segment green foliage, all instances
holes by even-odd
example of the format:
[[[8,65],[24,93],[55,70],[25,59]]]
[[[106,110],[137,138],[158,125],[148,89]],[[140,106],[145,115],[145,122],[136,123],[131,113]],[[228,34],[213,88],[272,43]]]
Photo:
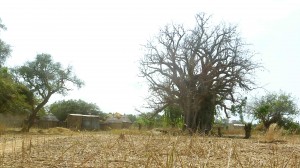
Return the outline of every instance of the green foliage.
[[[137,116],[132,114],[127,114],[126,116],[129,118],[132,123],[133,123],[137,120]]]
[[[3,67],[3,65],[5,62],[7,57],[9,57],[11,52],[10,46],[0,39],[0,113],[12,113],[10,112],[17,113],[18,111],[22,111],[23,98],[22,98],[21,94],[18,93],[18,85],[12,80],[12,76],[9,73],[7,68]],[[5,26],[0,19],[0,31],[2,30],[6,30]]]
[[[67,117],[68,114],[76,114],[95,115],[99,115],[102,120],[105,120],[106,116],[106,114],[104,114],[96,104],[92,103],[88,103],[82,100],[66,100],[68,101],[62,100],[64,101],[59,101],[54,103],[49,106],[49,111],[54,115],[61,121],[64,121]]]
[[[180,127],[180,128],[182,127],[184,122],[183,118],[183,114],[181,109],[177,106],[169,106],[164,109],[164,113],[163,117],[165,125],[167,126],[176,127]]]
[[[181,109],[177,106],[169,106],[164,109],[164,114],[162,115],[157,114],[155,115],[152,113],[151,112],[147,113],[142,113],[136,117],[136,121],[134,122],[135,124],[139,124],[143,127],[146,127],[147,129],[151,129],[155,127],[177,127],[181,128],[183,125],[184,124],[183,117]]]
[[[279,93],[270,93],[266,95],[255,101],[253,106],[252,113],[254,117],[264,124],[265,128],[269,128],[269,127],[272,123],[276,123],[280,126],[284,126],[288,122],[292,121],[292,117],[298,114],[299,114],[299,110],[293,99],[291,95],[286,93],[281,92]]]
[[[289,134],[300,134],[300,126],[299,122],[296,122],[291,119],[285,119],[281,121],[280,120],[279,125],[280,125],[286,130],[287,130]]]
[[[6,44],[5,42],[0,39],[0,68],[2,67],[5,62],[7,57],[9,57],[11,52],[10,45]],[[4,24],[3,25],[0,17],[0,32],[2,28],[2,30],[6,30],[6,28]]]
[[[16,83],[13,81],[11,73],[10,75],[7,68],[0,68],[0,113],[1,113],[23,114],[29,111],[33,105],[32,102],[33,96],[29,90],[24,85]]]
[[[146,127],[147,129],[151,129],[155,127],[162,127],[163,125],[163,117],[161,115],[157,115],[153,116],[153,113],[149,112],[150,113],[142,113],[139,115],[138,115],[135,123],[138,124],[139,124],[143,127]]]
[[[79,89],[84,83],[76,77],[76,76],[72,74],[72,67],[68,66],[65,70],[59,62],[54,62],[49,54],[38,54],[35,61],[29,62],[22,66],[16,69],[17,75],[21,78],[23,83],[36,95],[42,99],[45,99],[55,93],[60,93],[58,94],[66,95],[69,90],[72,90],[68,87],[68,83],[76,85]]]

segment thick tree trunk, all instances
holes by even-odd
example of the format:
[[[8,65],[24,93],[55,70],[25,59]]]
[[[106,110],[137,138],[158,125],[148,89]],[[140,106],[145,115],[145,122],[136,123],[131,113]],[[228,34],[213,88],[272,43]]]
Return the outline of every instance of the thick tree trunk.
[[[184,131],[187,130],[191,136],[194,132],[195,133],[192,126],[193,116],[192,118],[193,114],[192,116],[193,112],[192,111],[188,111],[186,114],[185,118]]]
[[[34,122],[38,112],[40,111],[38,110],[41,110],[48,101],[53,93],[54,93],[56,92],[52,92],[50,93],[49,93],[41,103],[36,106],[37,107],[33,109],[31,114],[29,116],[27,121],[25,121],[23,127],[21,131],[24,132],[29,132],[29,130],[34,124]]]
[[[202,134],[204,133],[207,134],[211,130],[214,119],[215,107],[215,105],[212,100],[211,97],[205,97],[207,98],[203,99],[205,101],[200,101],[200,103],[196,104],[190,104],[190,106],[186,106],[184,110],[185,112],[185,129],[189,130],[190,134],[198,132]]]
[[[202,104],[202,108],[199,111],[199,119],[198,128],[197,128],[200,133],[203,133],[208,134],[211,129],[212,129],[212,125],[214,120],[214,108],[212,104],[208,103],[209,104],[205,103],[207,104]]]
[[[245,139],[249,139],[251,137],[252,123],[249,123],[245,124],[244,128],[245,132]]]
[[[26,121],[25,121],[21,131],[24,132],[29,132],[29,130],[34,124],[34,123],[36,116],[36,112],[32,112]]]

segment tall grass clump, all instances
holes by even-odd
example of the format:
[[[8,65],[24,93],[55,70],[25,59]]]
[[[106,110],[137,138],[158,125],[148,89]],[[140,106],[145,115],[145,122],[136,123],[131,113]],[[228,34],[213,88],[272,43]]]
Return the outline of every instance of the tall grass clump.
[[[7,129],[5,125],[0,123],[0,136],[3,135],[6,130]]]
[[[283,138],[283,130],[275,123],[271,124],[270,126],[266,132],[263,138],[264,138],[264,141],[269,142],[281,141]]]

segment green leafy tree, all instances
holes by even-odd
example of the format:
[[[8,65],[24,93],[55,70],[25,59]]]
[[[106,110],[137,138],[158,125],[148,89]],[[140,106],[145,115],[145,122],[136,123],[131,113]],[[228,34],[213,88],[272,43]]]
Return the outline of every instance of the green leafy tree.
[[[2,67],[6,60],[10,55],[11,51],[10,45],[6,44],[5,42],[0,39],[0,68]],[[6,30],[6,28],[4,24],[2,24],[2,21],[0,17],[0,33],[2,29],[3,30]]]
[[[300,134],[300,126],[299,122],[298,122],[291,120],[284,120],[279,124],[282,125],[283,128],[288,131],[289,134]]]
[[[10,55],[11,51],[10,46],[0,39],[0,113],[10,113],[14,114],[27,113],[25,112],[29,110],[32,105],[32,101],[33,97],[31,93],[29,91],[24,85],[16,83],[13,79],[13,77],[10,72],[8,68],[4,67],[4,64],[6,60]],[[1,31],[2,30],[6,30],[5,26],[0,19],[0,33]]]
[[[97,105],[93,103],[88,103],[82,100],[63,100],[54,103],[49,106],[49,112],[56,116],[60,121],[64,121],[67,118],[68,114],[75,114],[94,115],[99,115],[100,117],[100,119],[104,120],[106,117],[105,113],[103,113]]]
[[[220,106],[228,117],[227,111],[230,110],[230,104],[236,102],[237,97],[235,96],[239,89],[248,90],[252,90],[255,85],[252,75],[260,65],[252,60],[253,53],[247,48],[248,46],[243,40],[237,30],[237,26],[228,25],[224,23],[213,25],[208,16],[202,13],[195,16],[196,21],[195,27],[191,29],[186,28],[182,25],[171,24],[166,26],[160,30],[159,34],[151,40],[145,46],[145,53],[140,62],[140,68],[141,74],[148,82],[152,97],[149,102],[155,113],[158,113],[170,105],[178,105],[183,112],[184,120],[187,129],[193,131],[191,132],[210,130],[214,121],[216,106]]]
[[[281,93],[270,93],[254,101],[251,113],[257,119],[262,123],[263,123],[265,128],[268,129],[271,124],[276,123],[280,126],[283,126],[290,121],[292,121],[294,116],[298,114],[299,114],[299,110],[295,102],[295,101],[291,95],[283,92],[279,92]]]
[[[137,116],[133,114],[127,114],[126,116],[129,118],[132,123],[133,123],[137,120]]]
[[[65,95],[71,90],[70,85],[71,83],[79,88],[83,85],[83,81],[77,78],[72,72],[72,67],[68,66],[65,70],[61,64],[52,60],[51,55],[47,54],[38,54],[35,60],[30,62],[25,63],[25,65],[16,68],[15,71],[16,79],[19,79],[19,83],[20,82],[27,86],[34,95],[36,97],[35,101],[34,106],[31,110],[30,114],[22,129],[22,131],[28,132],[34,123],[37,114],[48,102],[52,95],[57,94]]]
[[[11,51],[10,46],[0,39],[0,89],[0,112],[2,113],[7,111],[7,107],[9,107],[9,104],[8,104],[13,97],[12,94],[13,96],[16,92],[16,90],[13,86],[13,82],[10,77],[8,73],[8,69],[7,68],[3,68],[3,65],[7,57],[10,56]],[[4,24],[2,24],[2,20],[0,18],[0,33],[2,29],[3,30],[6,30],[6,28]]]
[[[0,113],[22,114],[26,114],[33,106],[33,103],[34,97],[27,87],[21,84],[14,82],[12,75],[10,74],[9,73],[7,68],[0,68]]]

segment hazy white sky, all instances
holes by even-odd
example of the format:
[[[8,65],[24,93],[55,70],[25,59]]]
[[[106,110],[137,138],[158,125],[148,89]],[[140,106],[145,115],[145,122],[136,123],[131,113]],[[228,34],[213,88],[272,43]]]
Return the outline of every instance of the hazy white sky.
[[[194,22],[194,15],[202,11],[213,15],[213,20],[238,24],[241,35],[248,42],[253,44],[252,48],[258,53],[256,59],[261,61],[267,70],[263,72],[257,72],[257,82],[269,91],[277,91],[281,90],[291,93],[296,97],[300,99],[300,80],[299,76],[300,68],[300,59],[298,49],[300,45],[300,1],[294,0],[266,0],[262,1],[256,0],[247,1],[233,0],[187,0],[183,1],[171,0],[153,0],[149,1],[133,0],[124,1],[120,0],[101,1],[97,0],[28,0],[24,1],[12,0],[0,0],[0,18],[9,30],[1,33],[1,38],[12,46],[13,51],[11,58],[7,60],[7,65],[12,66],[20,65],[29,60],[33,60],[39,52],[51,54],[54,60],[60,62],[65,66],[72,65],[77,76],[86,82],[86,86],[79,90],[71,92],[65,99],[80,99],[90,102],[95,103],[105,112],[136,113],[134,109],[142,106],[147,92],[144,81],[138,77],[138,61],[143,55],[141,44],[145,44],[147,40],[158,33],[159,28],[171,22],[189,25]],[[62,99],[62,97],[56,96],[51,98],[51,102]],[[253,95],[260,94],[264,90],[258,90],[251,93]]]

